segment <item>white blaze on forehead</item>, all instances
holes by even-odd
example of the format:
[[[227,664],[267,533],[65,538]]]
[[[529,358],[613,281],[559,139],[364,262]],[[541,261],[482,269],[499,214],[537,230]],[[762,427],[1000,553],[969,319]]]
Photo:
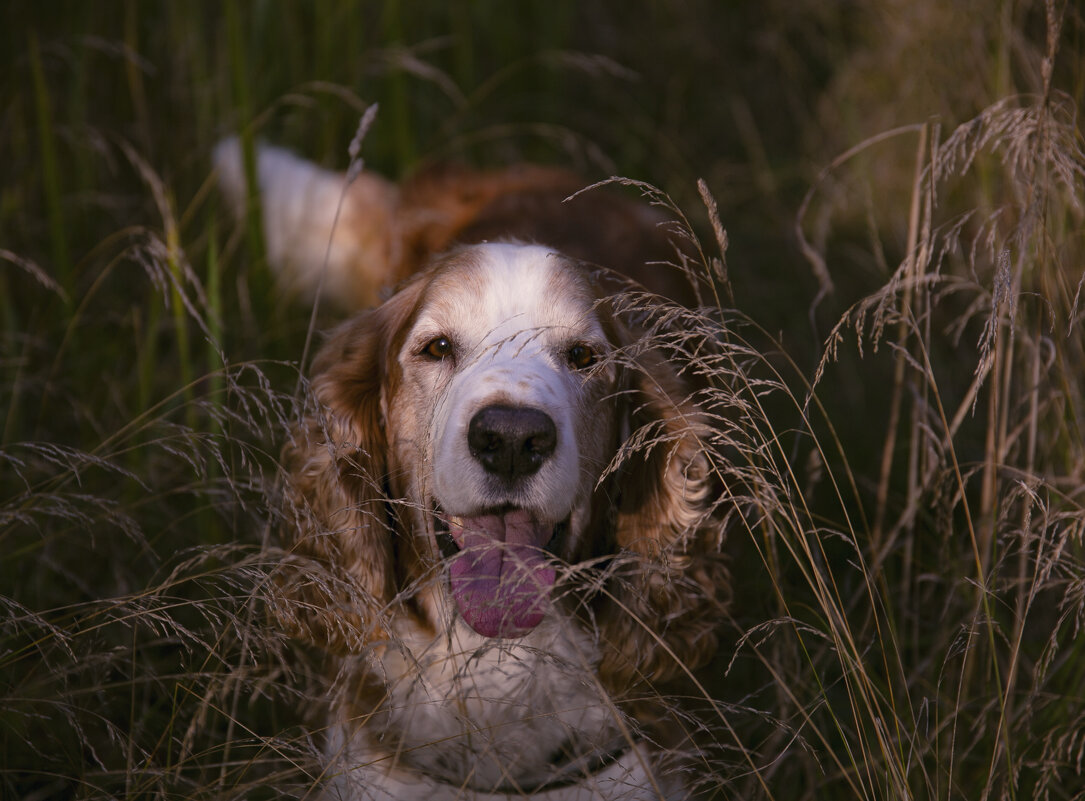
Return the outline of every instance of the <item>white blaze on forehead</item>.
[[[599,337],[603,335],[592,311],[593,298],[585,285],[566,267],[563,257],[544,247],[507,244],[484,244],[468,250],[462,263],[436,277],[417,325],[447,335],[457,334],[461,347],[473,349],[482,345],[499,343],[523,331],[527,336],[518,345],[532,337],[549,341],[578,336]]]

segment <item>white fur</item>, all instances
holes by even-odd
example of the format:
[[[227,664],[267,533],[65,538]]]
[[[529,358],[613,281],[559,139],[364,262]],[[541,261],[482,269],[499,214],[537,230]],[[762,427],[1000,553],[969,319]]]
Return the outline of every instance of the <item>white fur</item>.
[[[349,726],[333,724],[328,745],[335,777],[329,788],[331,796],[351,801],[382,799],[441,801],[445,799],[500,799],[524,796],[470,790],[446,778],[449,765],[471,765],[470,783],[476,786],[533,787],[555,777],[549,757],[572,736],[608,751],[623,752],[627,750],[603,690],[592,682],[592,669],[598,657],[593,644],[572,622],[552,613],[537,629],[514,643],[489,641],[458,622],[449,637],[427,638],[416,633],[386,649],[380,660],[384,675],[404,677],[389,686],[388,725],[402,734],[396,749],[374,748],[363,732],[347,741]],[[618,776],[637,786],[647,784],[640,759],[627,760],[565,788],[527,796],[542,799],[627,799],[629,786],[616,783]],[[621,787],[621,793],[587,791],[597,780],[610,790]],[[404,765],[400,755],[409,753],[410,765]]]

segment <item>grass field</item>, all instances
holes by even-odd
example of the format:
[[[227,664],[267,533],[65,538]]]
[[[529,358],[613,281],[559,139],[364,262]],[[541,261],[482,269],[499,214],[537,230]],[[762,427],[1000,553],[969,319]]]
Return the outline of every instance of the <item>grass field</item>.
[[[141,2],[8,4],[0,19],[0,798],[302,798],[319,779],[313,705],[320,656],[302,652],[270,625],[262,602],[275,555],[279,447],[300,400],[299,360],[310,328],[310,310],[275,291],[255,218],[238,226],[219,204],[209,153],[224,135],[267,139],[340,169],[363,111],[380,103],[361,153],[367,167],[395,178],[442,159],[492,166],[524,160],[571,166],[592,182],[615,174],[658,186],[687,218],[723,300],[671,335],[702,346],[695,359],[728,411],[716,458],[740,512],[726,536],[737,584],[720,655],[700,677],[707,750],[700,779],[707,797],[785,799],[1085,799],[1085,149],[1079,108],[1085,99],[1085,17],[1079,4],[1057,0],[887,0],[881,4],[657,2],[301,2],[145,3]]]

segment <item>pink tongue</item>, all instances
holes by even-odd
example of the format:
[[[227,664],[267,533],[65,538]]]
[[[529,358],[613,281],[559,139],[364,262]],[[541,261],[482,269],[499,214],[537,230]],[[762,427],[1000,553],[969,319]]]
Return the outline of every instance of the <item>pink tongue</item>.
[[[490,515],[465,519],[461,526],[450,524],[450,533],[461,550],[450,564],[452,594],[462,618],[478,633],[487,637],[516,637],[524,635],[540,623],[549,605],[549,595],[555,579],[555,570],[547,565],[542,548],[550,538],[553,530],[539,524],[525,511],[517,510],[501,515]]]

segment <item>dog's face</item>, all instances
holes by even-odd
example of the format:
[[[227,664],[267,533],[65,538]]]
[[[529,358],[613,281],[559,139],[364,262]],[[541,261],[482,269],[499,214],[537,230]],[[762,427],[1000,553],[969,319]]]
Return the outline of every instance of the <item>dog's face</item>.
[[[458,612],[477,633],[490,637],[520,636],[535,627],[545,614],[556,575],[551,556],[567,558],[587,526],[592,495],[615,436],[613,415],[602,412],[605,405],[614,403],[616,369],[605,360],[613,345],[613,327],[600,313],[598,299],[583,275],[560,256],[542,247],[490,245],[457,252],[437,266],[422,292],[395,354],[395,374],[383,401],[393,473],[406,483],[400,491],[434,519],[433,531],[449,556],[450,588]]]
[[[714,626],[727,581],[718,553],[717,503],[702,441],[703,417],[665,354],[615,315],[610,298],[583,268],[547,248],[514,244],[484,244],[455,249],[406,282],[389,300],[340,326],[321,350],[313,366],[313,389],[318,408],[301,420],[284,452],[293,525],[287,531],[289,552],[279,576],[278,617],[292,632],[330,650],[351,654],[414,633],[421,642],[456,632],[507,641],[544,635],[544,619],[560,628],[577,624],[602,645],[599,674],[617,687],[674,674],[678,665],[699,663],[715,648]],[[661,631],[668,648],[655,647]]]

